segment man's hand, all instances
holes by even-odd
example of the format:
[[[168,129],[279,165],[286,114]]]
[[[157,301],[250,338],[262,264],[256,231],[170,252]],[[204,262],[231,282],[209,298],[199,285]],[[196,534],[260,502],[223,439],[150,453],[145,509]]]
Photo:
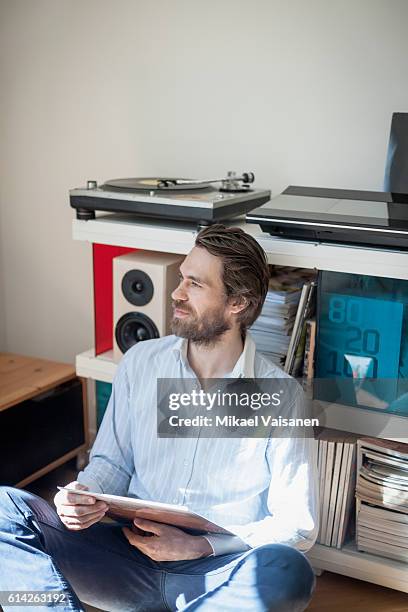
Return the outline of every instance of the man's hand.
[[[192,536],[177,528],[153,521],[138,518],[133,521],[137,529],[134,531],[125,527],[122,530],[129,543],[137,548],[152,559],[156,561],[167,561],[188,560],[200,558],[208,556],[213,552],[210,544],[203,536]],[[140,535],[141,530],[153,534],[149,536]]]
[[[108,508],[107,504],[92,497],[86,497],[82,495],[78,495],[65,490],[60,490],[54,497],[54,502],[57,512],[65,526],[71,530],[79,530],[84,529],[101,520]],[[65,486],[75,491],[76,490],[88,490],[87,486],[83,485],[76,481],[73,481]]]

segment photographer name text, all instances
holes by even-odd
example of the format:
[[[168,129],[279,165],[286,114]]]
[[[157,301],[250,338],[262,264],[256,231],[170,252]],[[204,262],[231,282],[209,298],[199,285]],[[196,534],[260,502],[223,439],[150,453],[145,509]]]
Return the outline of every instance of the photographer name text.
[[[274,417],[270,415],[255,415],[250,417],[242,418],[232,415],[211,417],[207,416],[199,415],[189,418],[173,415],[169,417],[169,425],[172,427],[251,427],[256,428],[261,426],[266,427],[314,427],[319,426],[319,420],[315,418],[306,419],[296,418]]]

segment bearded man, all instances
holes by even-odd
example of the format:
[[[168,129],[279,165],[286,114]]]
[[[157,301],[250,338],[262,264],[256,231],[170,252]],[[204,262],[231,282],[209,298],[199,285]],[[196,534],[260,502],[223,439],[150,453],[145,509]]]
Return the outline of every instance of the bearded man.
[[[265,254],[257,242],[242,230],[217,224],[200,231],[194,247],[180,266],[180,283],[172,294],[174,313],[172,324],[173,335],[137,343],[122,358],[115,377],[108,407],[90,455],[90,462],[68,486],[72,491],[59,491],[54,498],[56,511],[38,496],[10,487],[0,487],[0,589],[9,590],[66,591],[69,602],[59,610],[81,611],[85,602],[103,610],[153,612],[169,610],[219,612],[294,612],[306,609],[315,584],[312,569],[303,553],[313,545],[317,532],[317,488],[314,441],[306,437],[242,439],[237,447],[231,438],[164,438],[157,436],[157,378],[193,379],[198,389],[204,380],[214,378],[287,378],[281,369],[257,352],[248,329],[259,315],[268,289],[269,271]],[[194,535],[176,527],[137,518],[129,527],[117,522],[100,522],[107,510],[106,503],[74,493],[76,489],[135,497],[186,506],[229,530],[232,534]]]

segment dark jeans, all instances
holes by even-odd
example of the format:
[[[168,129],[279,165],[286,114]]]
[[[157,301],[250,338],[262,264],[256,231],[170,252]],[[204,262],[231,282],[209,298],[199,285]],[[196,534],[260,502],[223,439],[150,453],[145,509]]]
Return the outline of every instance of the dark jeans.
[[[158,612],[172,610],[236,612],[296,612],[304,610],[309,602],[314,585],[314,574],[305,556],[291,547],[277,544],[264,545],[245,552],[185,561],[155,562],[127,542],[119,523],[98,523],[84,530],[73,532],[64,526],[53,508],[41,498],[24,490],[2,486],[0,490],[0,591],[67,591],[69,602],[56,608],[59,612],[84,610],[81,601],[108,611]],[[5,612],[25,609],[32,612],[49,610],[45,605],[16,607],[3,605]]]

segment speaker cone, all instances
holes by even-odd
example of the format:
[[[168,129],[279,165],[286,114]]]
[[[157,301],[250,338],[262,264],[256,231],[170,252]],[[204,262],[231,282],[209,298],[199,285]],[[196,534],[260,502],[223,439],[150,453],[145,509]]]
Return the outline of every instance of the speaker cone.
[[[134,312],[130,312],[122,316],[118,321],[115,330],[116,341],[123,354],[132,346],[138,342],[159,337],[159,332],[154,322],[147,316],[142,313]]]
[[[154,289],[151,278],[142,270],[133,269],[128,271],[124,276],[122,280],[122,291],[125,298],[132,304],[136,306],[143,306],[149,303],[153,297]]]

